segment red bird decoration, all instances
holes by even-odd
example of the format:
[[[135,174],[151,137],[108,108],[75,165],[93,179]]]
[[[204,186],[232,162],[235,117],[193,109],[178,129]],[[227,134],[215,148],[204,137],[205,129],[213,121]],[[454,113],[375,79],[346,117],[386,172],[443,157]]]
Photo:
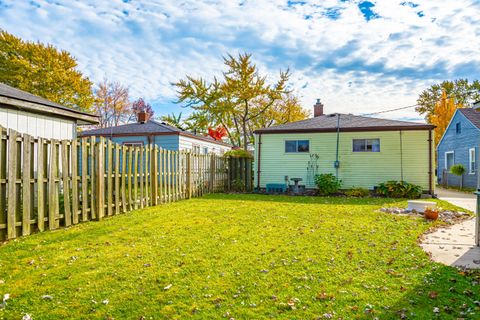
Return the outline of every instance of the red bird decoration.
[[[215,140],[222,140],[223,137],[227,135],[227,132],[225,128],[221,126],[218,126],[216,129],[208,128],[208,132],[209,136]]]

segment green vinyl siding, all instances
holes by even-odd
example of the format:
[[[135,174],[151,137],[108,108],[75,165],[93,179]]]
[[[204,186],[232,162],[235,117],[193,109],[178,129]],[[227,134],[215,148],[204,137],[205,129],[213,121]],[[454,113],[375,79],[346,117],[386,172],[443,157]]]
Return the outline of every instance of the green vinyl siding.
[[[339,177],[343,182],[343,188],[357,186],[371,189],[380,183],[389,180],[402,180],[402,162],[403,164],[403,180],[420,185],[425,190],[429,190],[429,147],[427,130],[420,130],[416,131],[402,131],[346,132],[340,133],[339,146],[339,158],[340,166],[338,170]],[[267,183],[283,183],[286,175],[290,178],[303,178],[302,184],[307,184],[307,187],[314,187],[312,179],[307,176],[307,169],[311,154],[318,154],[318,173],[336,173],[334,166],[336,158],[336,133],[292,133],[290,134],[262,134],[261,138],[260,181],[260,187],[264,188]],[[380,152],[353,152],[353,139],[380,139]],[[310,153],[285,153],[285,140],[310,140]],[[258,145],[257,143],[255,166],[258,166]],[[255,167],[255,185],[257,185],[257,168]],[[402,148],[399,147],[402,140]],[[256,139],[258,143],[258,134]]]

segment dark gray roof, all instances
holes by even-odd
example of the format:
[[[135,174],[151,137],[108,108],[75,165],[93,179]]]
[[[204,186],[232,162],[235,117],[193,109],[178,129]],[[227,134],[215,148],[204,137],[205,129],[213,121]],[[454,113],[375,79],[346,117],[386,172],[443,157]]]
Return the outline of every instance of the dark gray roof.
[[[47,113],[58,114],[59,111],[65,111],[60,115],[69,116],[75,118],[75,114],[78,115],[78,119],[82,119],[89,123],[98,123],[96,116],[86,112],[81,111],[77,109],[69,108],[41,97],[32,94],[22,90],[0,83],[0,97],[8,98],[18,102],[24,102],[31,103],[35,105],[39,105],[49,107],[49,109],[42,109],[40,113]],[[13,102],[9,105],[20,107],[20,104]]]
[[[0,96],[12,98],[25,101],[44,105],[65,110],[72,111],[76,112],[90,115],[89,113],[83,112],[79,110],[66,107],[62,105],[32,94],[27,92],[7,85],[0,82]]]
[[[161,122],[153,120],[148,121],[143,123],[137,122],[112,127],[102,128],[84,131],[79,134],[81,136],[103,136],[107,137],[111,136],[154,135],[160,135],[177,134],[187,136],[192,138],[228,146],[230,145],[221,141],[215,140],[209,136],[201,136],[185,130],[172,126],[165,122]]]
[[[80,135],[96,135],[101,136],[129,134],[145,134],[172,133],[181,132],[182,130],[178,128],[171,126],[164,122],[158,122],[153,120],[149,120],[148,122],[142,123],[137,122],[116,126],[83,131]]]
[[[339,128],[340,126],[340,131],[371,131],[394,130],[411,130],[432,129],[435,127],[433,126],[425,124],[412,122],[368,117],[349,114],[329,114],[308,119],[289,123],[272,127],[260,129],[255,131],[257,133],[277,133],[300,132],[331,132],[337,130],[337,115],[340,117]]]
[[[471,122],[478,128],[480,129],[480,112],[475,110],[474,108],[461,108],[457,110],[460,112]]]

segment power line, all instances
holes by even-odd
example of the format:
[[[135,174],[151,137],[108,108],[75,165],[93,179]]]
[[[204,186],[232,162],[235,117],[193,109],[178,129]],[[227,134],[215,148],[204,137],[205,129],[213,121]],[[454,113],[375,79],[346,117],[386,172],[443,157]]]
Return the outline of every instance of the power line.
[[[367,116],[379,114],[390,112],[406,109],[416,107],[418,106],[418,104],[414,104],[416,105],[413,105],[402,107],[391,109],[384,110],[376,112],[365,114],[361,114],[361,116]]]

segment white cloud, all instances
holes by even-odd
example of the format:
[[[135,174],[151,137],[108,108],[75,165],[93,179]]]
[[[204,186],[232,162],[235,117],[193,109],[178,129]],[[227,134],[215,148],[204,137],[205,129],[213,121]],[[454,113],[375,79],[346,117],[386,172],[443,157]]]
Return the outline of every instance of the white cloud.
[[[325,102],[327,112],[365,113],[414,104],[418,93],[433,82],[456,77],[476,77],[480,69],[480,23],[480,5],[474,0],[442,1],[413,0],[416,6],[401,5],[399,1],[376,1],[371,9],[378,17],[367,21],[358,6],[360,1],[308,1],[289,6],[287,1],[248,0],[236,1],[159,1],[56,1],[44,0],[28,1],[0,0],[0,27],[25,39],[51,43],[72,53],[79,60],[79,69],[96,82],[106,77],[129,85],[133,96],[142,96],[156,103],[157,113],[171,111],[171,101],[175,99],[175,92],[170,83],[189,74],[211,78],[213,74],[220,74],[222,67],[222,55],[247,51],[252,53],[260,68],[275,77],[280,69],[289,66],[293,72],[292,83],[308,109],[318,96]],[[393,117],[419,117],[410,109],[400,113],[386,114]],[[162,108],[163,103],[170,107]]]

